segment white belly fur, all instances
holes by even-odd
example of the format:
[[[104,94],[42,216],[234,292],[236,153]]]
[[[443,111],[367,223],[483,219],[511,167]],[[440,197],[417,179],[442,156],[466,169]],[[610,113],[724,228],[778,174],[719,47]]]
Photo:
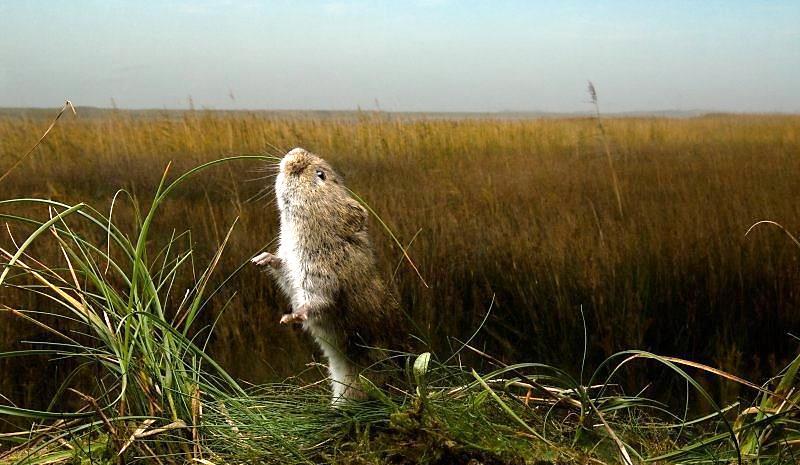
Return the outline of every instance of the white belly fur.
[[[342,349],[342,342],[338,336],[327,331],[310,319],[303,324],[304,330],[309,331],[327,359],[332,386],[334,405],[353,395],[353,387],[357,386],[358,370],[346,357]],[[286,227],[290,222],[282,221],[280,240],[278,255],[282,260],[287,281],[284,285],[285,289],[291,300],[293,308],[297,308],[308,300],[307,292],[302,286],[307,270],[303,265],[297,252],[297,236],[292,227]]]

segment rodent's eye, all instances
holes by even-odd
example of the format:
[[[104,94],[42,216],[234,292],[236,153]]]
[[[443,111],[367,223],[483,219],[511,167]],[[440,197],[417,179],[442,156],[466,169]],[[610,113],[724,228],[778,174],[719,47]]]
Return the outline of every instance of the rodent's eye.
[[[319,179],[323,181],[325,181],[326,177],[325,172],[321,170],[316,170],[316,174]]]

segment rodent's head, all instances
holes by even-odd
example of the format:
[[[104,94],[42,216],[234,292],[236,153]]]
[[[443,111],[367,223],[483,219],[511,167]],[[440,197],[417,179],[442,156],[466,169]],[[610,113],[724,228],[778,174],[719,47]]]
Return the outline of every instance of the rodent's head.
[[[341,182],[341,178],[326,161],[302,148],[295,148],[287,153],[281,160],[279,173],[276,179],[275,190],[279,208],[283,213],[291,210],[297,212],[308,212],[316,216],[320,215],[331,217],[354,204],[361,208],[350,195],[348,191]]]

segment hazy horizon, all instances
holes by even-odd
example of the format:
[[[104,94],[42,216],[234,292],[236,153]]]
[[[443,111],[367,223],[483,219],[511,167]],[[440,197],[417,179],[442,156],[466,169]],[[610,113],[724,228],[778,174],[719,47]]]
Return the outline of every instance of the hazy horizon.
[[[584,112],[590,110],[585,82],[592,80],[598,89],[602,110],[609,113],[677,111],[770,112],[800,113],[800,26],[800,2],[657,2],[610,1],[601,3],[576,1],[498,2],[419,0],[406,3],[353,1],[268,2],[219,0],[154,2],[16,2],[0,0],[0,17],[5,18],[5,40],[0,43],[0,107],[54,108],[69,97],[75,105],[132,109],[187,109],[190,96],[195,108],[257,110],[352,110],[357,108],[404,112]]]
[[[185,112],[192,111],[262,113],[295,113],[299,114],[332,113],[355,114],[359,112],[377,112],[401,115],[437,115],[470,116],[493,115],[525,118],[527,116],[535,117],[539,116],[546,117],[595,116],[594,107],[587,104],[587,108],[583,110],[567,111],[509,110],[464,111],[452,110],[388,110],[380,107],[364,108],[360,107],[335,109],[308,108],[304,109],[290,108],[218,108],[194,105],[187,101],[187,107],[151,107],[131,108],[111,106],[72,105],[80,115],[85,115],[86,110],[105,112],[119,111],[128,112]],[[800,115],[800,111],[733,111],[697,108],[698,109],[674,110],[666,109],[646,110],[601,111],[601,116],[641,116],[690,117],[720,114],[721,115],[770,115],[793,116]],[[5,112],[46,111],[59,111],[66,102],[62,101],[58,105],[21,107],[15,106],[0,106],[0,114]]]

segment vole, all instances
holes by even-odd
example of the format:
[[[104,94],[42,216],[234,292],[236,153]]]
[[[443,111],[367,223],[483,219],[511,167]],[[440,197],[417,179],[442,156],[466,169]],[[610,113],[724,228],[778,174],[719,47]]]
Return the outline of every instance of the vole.
[[[301,148],[295,148],[282,157],[275,183],[275,191],[280,217],[279,247],[276,254],[262,253],[253,258],[252,262],[260,266],[267,266],[281,289],[291,301],[292,311],[281,318],[280,323],[301,322],[304,330],[311,334],[328,360],[334,404],[350,399],[365,397],[357,380],[360,371],[379,360],[377,349],[401,345],[404,337],[398,302],[393,288],[381,279],[367,229],[368,211],[350,195],[341,178],[325,160]]]

